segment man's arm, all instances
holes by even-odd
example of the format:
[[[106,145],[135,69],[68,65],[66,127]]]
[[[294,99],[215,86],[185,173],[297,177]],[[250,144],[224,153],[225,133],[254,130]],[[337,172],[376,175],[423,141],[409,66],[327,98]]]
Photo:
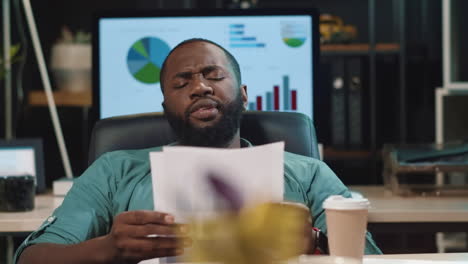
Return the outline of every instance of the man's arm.
[[[71,264],[76,263],[111,263],[112,255],[107,253],[106,248],[105,237],[100,237],[93,239],[74,245],[67,245],[47,243],[41,243],[33,245],[25,249],[21,255],[18,263],[23,264],[34,263],[41,264],[51,263],[49,264],[60,263],[67,263]]]
[[[183,247],[191,244],[190,240],[186,237],[180,236],[188,231],[186,226],[174,224],[174,217],[168,214],[150,211],[133,211],[122,213],[116,217],[113,227],[108,235],[103,236],[91,239],[81,243],[71,245],[67,245],[48,243],[41,243],[33,245],[25,249],[20,258],[19,264],[66,263],[72,264],[87,263],[138,263],[139,261],[153,258],[179,255],[183,253]]]

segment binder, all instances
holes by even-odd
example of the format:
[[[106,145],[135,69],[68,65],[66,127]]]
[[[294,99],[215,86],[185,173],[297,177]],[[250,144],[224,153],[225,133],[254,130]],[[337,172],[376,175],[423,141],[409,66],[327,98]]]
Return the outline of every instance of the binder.
[[[361,57],[350,57],[346,62],[347,71],[346,86],[348,90],[348,101],[347,105],[348,109],[347,114],[348,122],[348,143],[349,147],[354,148],[359,148],[363,146],[363,89],[362,70]]]
[[[345,67],[344,58],[336,57],[331,60],[331,104],[331,142],[333,146],[338,147],[346,147],[346,96]]]

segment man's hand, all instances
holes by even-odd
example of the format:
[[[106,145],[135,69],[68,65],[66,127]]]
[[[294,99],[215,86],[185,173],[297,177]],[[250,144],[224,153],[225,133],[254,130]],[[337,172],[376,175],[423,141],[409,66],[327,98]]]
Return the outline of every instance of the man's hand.
[[[115,217],[113,225],[109,234],[104,237],[112,260],[116,262],[132,263],[136,263],[142,260],[160,257],[165,257],[179,255],[183,253],[185,247],[191,245],[191,240],[187,237],[188,229],[186,225],[175,224],[173,215],[152,211],[130,211],[122,213]]]
[[[168,214],[151,211],[132,211],[122,213],[115,217],[113,225],[109,234],[104,236],[94,238],[80,243],[67,245],[62,244],[44,243],[40,243],[32,245],[26,248],[20,257],[19,264],[84,264],[133,263],[137,263],[142,260],[154,258],[178,255],[183,253],[183,248],[191,244],[191,240],[187,237],[188,227],[184,225],[174,223],[174,217]]]

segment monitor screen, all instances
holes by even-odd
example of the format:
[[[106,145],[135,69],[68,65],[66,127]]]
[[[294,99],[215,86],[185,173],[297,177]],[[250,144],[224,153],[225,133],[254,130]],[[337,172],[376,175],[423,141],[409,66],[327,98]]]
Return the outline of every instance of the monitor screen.
[[[313,95],[317,63],[318,44],[317,17],[315,10],[288,11],[244,10],[222,10],[205,14],[191,10],[124,15],[120,14],[101,15],[96,18],[97,33],[94,45],[94,103],[97,107],[99,118],[147,112],[161,112],[163,98],[160,88],[159,73],[163,62],[170,50],[184,40],[192,38],[204,38],[218,43],[234,55],[240,65],[243,84],[247,85],[249,101],[247,110],[278,111],[297,111],[305,114],[313,119]]]
[[[46,189],[45,179],[42,140],[37,138],[21,138],[23,139],[4,140],[0,139],[0,177],[15,177],[28,175],[34,177],[37,192],[44,192]]]

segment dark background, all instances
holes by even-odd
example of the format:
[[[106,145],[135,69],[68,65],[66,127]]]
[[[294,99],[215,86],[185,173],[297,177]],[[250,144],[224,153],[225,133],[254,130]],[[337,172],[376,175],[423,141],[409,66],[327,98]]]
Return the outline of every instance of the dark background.
[[[406,132],[407,136],[405,140],[412,143],[434,141],[434,89],[442,85],[441,30],[441,0],[413,0],[404,2],[405,8],[404,22],[406,42],[402,48],[406,51]],[[377,55],[376,80],[376,117],[376,151],[369,151],[368,145],[359,150],[369,153],[364,158],[360,155],[343,157],[326,157],[326,161],[335,171],[345,184],[372,184],[381,183],[379,151],[384,143],[400,143],[398,111],[402,106],[398,96],[399,57],[394,55]],[[142,10],[180,8],[228,8],[232,1],[161,0],[157,1],[141,0],[132,1],[124,0],[90,0],[74,1],[52,0],[45,1],[31,0],[45,57],[48,62],[52,45],[60,35],[61,26],[66,25],[73,31],[81,30],[92,31],[92,16],[97,10],[110,9],[138,9]],[[63,169],[47,107],[30,107],[20,99],[15,104],[17,113],[16,132],[17,137],[41,137],[44,141],[46,180],[49,187],[53,180],[64,176]],[[293,8],[318,7],[322,13],[330,13],[340,16],[346,24],[356,25],[358,31],[358,39],[354,42],[365,43],[369,42],[369,21],[368,0],[291,0],[287,1],[275,0],[259,0],[257,7],[276,8]],[[74,173],[79,176],[86,167],[87,141],[82,139],[88,136],[90,124],[83,122],[86,111],[78,107],[59,107],[59,114]],[[328,148],[330,141],[330,116],[329,57],[322,56],[319,79],[320,84],[314,92],[319,101],[315,110],[319,114],[315,121],[319,139]],[[395,23],[398,23],[398,12],[393,9],[391,0],[376,1],[376,11],[375,26],[376,42],[398,42],[399,32],[395,30]],[[25,96],[29,90],[43,90],[39,73],[32,49],[30,48],[22,79]],[[16,27],[20,24],[13,22],[13,41],[18,43],[20,36]],[[0,109],[2,127],[0,136],[4,136],[4,108]],[[363,87],[368,87],[368,77],[367,70],[363,70]],[[368,69],[367,55],[360,55],[363,61],[363,69]],[[369,111],[368,89],[364,104],[364,110]],[[18,64],[13,68],[17,73]]]

